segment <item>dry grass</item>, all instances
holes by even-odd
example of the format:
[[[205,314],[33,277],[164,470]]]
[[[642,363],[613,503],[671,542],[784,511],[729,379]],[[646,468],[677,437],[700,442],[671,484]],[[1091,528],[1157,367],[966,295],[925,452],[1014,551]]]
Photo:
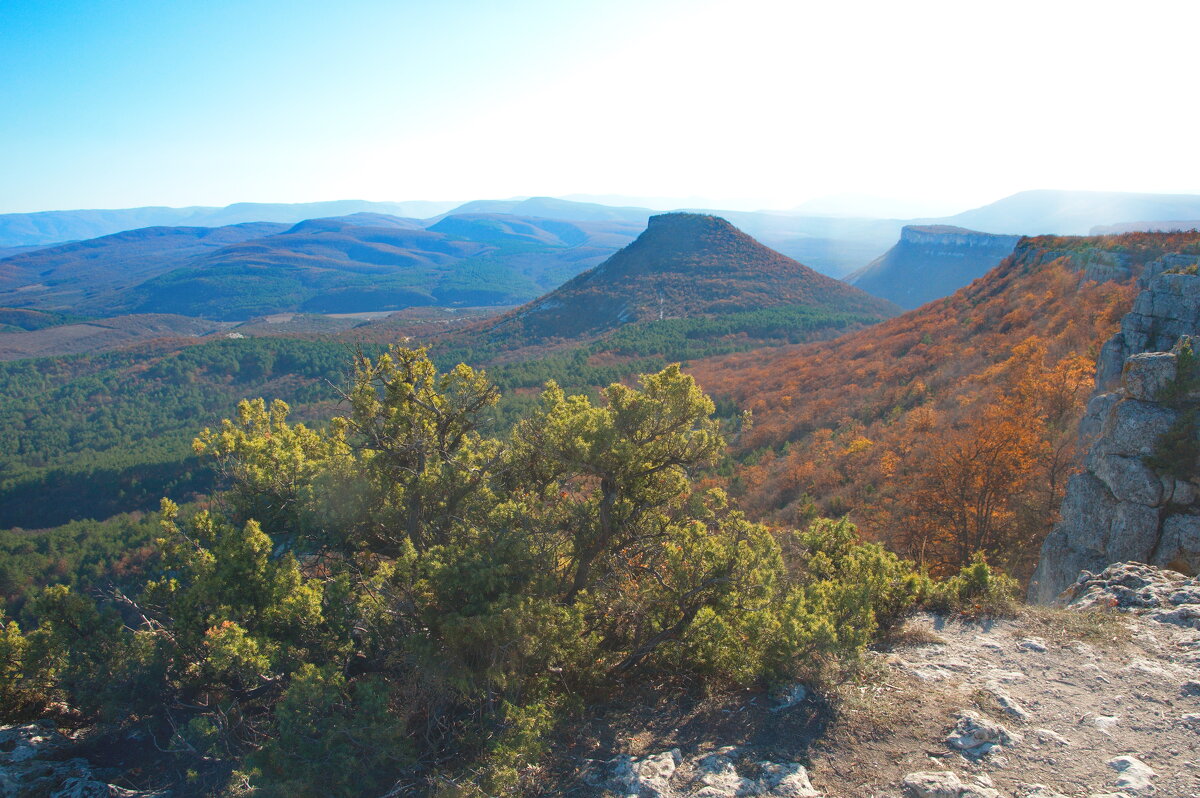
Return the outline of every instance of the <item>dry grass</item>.
[[[883,642],[883,647],[890,648],[929,645],[947,645],[947,640],[929,628],[908,623],[904,623],[891,630]]]
[[[1133,638],[1126,617],[1119,612],[1103,611],[1082,611],[1029,605],[1021,610],[1019,617],[1030,631],[1051,641],[1061,644],[1079,641],[1103,648],[1119,649],[1128,646]]]

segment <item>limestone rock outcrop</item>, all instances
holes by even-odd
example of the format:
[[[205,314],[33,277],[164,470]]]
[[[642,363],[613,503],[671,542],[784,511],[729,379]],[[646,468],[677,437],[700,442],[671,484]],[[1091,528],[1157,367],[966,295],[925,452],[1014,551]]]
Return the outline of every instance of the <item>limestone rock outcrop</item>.
[[[1097,388],[1102,391],[1114,388],[1120,380],[1125,361],[1135,354],[1170,350],[1181,336],[1200,334],[1200,281],[1195,274],[1186,274],[1197,266],[1200,256],[1172,253],[1148,263],[1139,278],[1139,293],[1130,312],[1122,319],[1121,328],[1103,347],[1097,365]]]
[[[947,745],[977,759],[994,753],[1003,747],[1011,747],[1020,743],[1021,735],[1011,731],[1005,727],[971,710],[963,710],[958,713],[957,724],[946,739]]]
[[[1200,578],[1188,577],[1173,571],[1139,563],[1126,562],[1111,565],[1099,574],[1085,572],[1061,594],[1057,602],[1074,610],[1110,609],[1142,615],[1151,620],[1190,629],[1200,630]],[[1200,650],[1187,656],[1188,661],[1200,663]]]
[[[904,777],[903,784],[905,795],[911,798],[1001,798],[1001,794],[994,789],[981,785],[962,782],[956,774],[950,771],[923,771],[908,774]]]
[[[73,742],[57,730],[52,721],[45,719],[21,725],[0,727],[0,797],[43,796],[50,798],[152,798],[153,794],[124,789],[108,783],[97,774],[86,760],[74,756]]]
[[[812,787],[805,767],[798,763],[779,763],[747,759],[745,753],[732,745],[685,760],[678,748],[638,759],[624,754],[610,761],[597,763],[599,767],[584,781],[626,798],[741,798],[745,796],[761,796],[768,798],[821,798],[820,793]]]
[[[1165,434],[1179,435],[1181,425],[1192,424],[1200,404],[1200,375],[1196,371],[1190,336],[1200,335],[1200,276],[1194,274],[1198,256],[1168,255],[1149,264],[1139,281],[1143,288],[1118,332],[1104,345],[1098,362],[1096,388],[1080,426],[1081,439],[1088,448],[1083,470],[1070,478],[1061,510],[1061,520],[1046,539],[1028,592],[1031,602],[1050,603],[1085,570],[1096,574],[1115,562],[1134,561],[1169,567],[1190,575],[1200,571],[1200,483],[1194,463],[1170,473],[1155,465]]]

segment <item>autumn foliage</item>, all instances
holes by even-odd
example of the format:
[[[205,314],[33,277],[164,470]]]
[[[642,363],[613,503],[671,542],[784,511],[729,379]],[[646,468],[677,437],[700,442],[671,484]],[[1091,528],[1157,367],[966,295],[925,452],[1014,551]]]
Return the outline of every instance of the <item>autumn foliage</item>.
[[[979,549],[1017,575],[1027,575],[1041,540],[1052,526],[1067,476],[1076,465],[1076,425],[1090,391],[1096,354],[1132,303],[1136,277],[1147,262],[1165,253],[1200,248],[1200,234],[1028,238],[997,269],[951,296],[884,323],[835,340],[697,361],[691,369],[706,390],[750,412],[753,421],[737,438],[732,489],[752,515],[797,525],[816,515],[849,516],[863,531],[944,574],[959,568]],[[1119,279],[1092,280],[1098,271]]]

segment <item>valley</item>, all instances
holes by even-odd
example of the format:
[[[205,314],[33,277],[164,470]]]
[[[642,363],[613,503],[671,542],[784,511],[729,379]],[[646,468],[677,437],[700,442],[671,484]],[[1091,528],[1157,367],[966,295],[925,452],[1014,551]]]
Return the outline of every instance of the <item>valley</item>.
[[[995,379],[1048,380],[1057,392],[1036,400],[1059,408],[1033,442],[1044,476],[1032,477],[1024,511],[1054,505],[1060,495],[1091,356],[1132,301],[1132,285],[1145,260],[1164,251],[1191,252],[1191,235],[1024,239],[1001,267],[957,293],[875,328],[898,308],[808,269],[760,244],[719,217],[679,213],[652,217],[646,233],[631,241],[638,208],[597,209],[561,200],[463,205],[428,227],[376,214],[283,225],[251,222],[223,228],[151,228],[8,258],[6,274],[38,271],[55,283],[37,301],[87,295],[95,303],[154,289],[128,284],[153,273],[190,280],[178,265],[200,257],[212,271],[258,240],[282,239],[269,252],[306,247],[320,258],[346,257],[348,240],[404,249],[414,259],[419,246],[461,253],[497,245],[532,248],[512,256],[512,272],[557,279],[533,265],[572,250],[572,270],[625,241],[632,245],[526,306],[437,307],[319,313],[285,310],[238,321],[199,315],[130,314],[99,319],[28,307],[4,311],[0,358],[6,360],[4,433],[14,443],[0,464],[0,527],[40,528],[152,509],[172,484],[181,500],[202,495],[213,486],[189,452],[193,434],[232,412],[238,398],[260,395],[289,401],[305,419],[327,419],[335,412],[353,352],[375,353],[394,341],[426,345],[443,368],[462,361],[485,368],[505,396],[489,424],[500,430],[531,405],[531,392],[551,378],[570,390],[589,390],[682,360],[713,395],[729,424],[749,411],[754,425],[738,434],[722,479],[755,516],[802,525],[817,514],[850,514],[864,531],[920,559],[950,564],[963,555],[935,554],[916,517],[903,522],[886,484],[908,484],[930,451],[1006,406]],[[969,282],[1017,240],[943,227],[906,227],[895,250],[850,278],[885,293],[881,279],[939,294]],[[1047,531],[1043,523],[1015,522],[1009,533],[1027,544],[997,538],[993,554],[1019,573],[1028,571],[1032,545]],[[559,222],[503,212],[565,213],[564,207],[586,219]],[[221,305],[220,295],[199,284],[182,295]],[[30,503],[48,491],[80,501]],[[235,282],[232,292],[251,297],[258,291]],[[70,412],[86,394],[85,413]]]
[[[668,762],[658,748],[683,748],[664,781],[636,782],[638,794],[672,796],[758,780],[760,794],[869,795],[846,780],[867,778],[850,746],[886,738],[897,759],[877,788],[923,779],[913,735],[935,738],[965,703],[990,713],[993,704],[971,696],[989,654],[972,646],[974,618],[1012,615],[1083,454],[1078,433],[1102,348],[1153,276],[1169,269],[1188,278],[1200,261],[1200,232],[1013,236],[940,225],[894,226],[894,247],[838,281],[751,237],[732,214],[578,210],[566,202],[470,203],[427,221],[364,212],[344,217],[211,228],[147,228],[0,258],[0,361],[0,589],[9,618],[49,618],[72,596],[163,602],[178,635],[239,625],[264,609],[215,582],[215,610],[247,601],[219,628],[188,615],[189,602],[204,601],[206,562],[242,569],[258,534],[287,555],[252,567],[290,602],[339,589],[307,564],[319,556],[354,590],[419,593],[420,614],[376,623],[372,647],[417,635],[454,651],[461,623],[535,623],[508,607],[509,589],[482,610],[471,604],[494,590],[472,559],[490,548],[543,614],[528,646],[553,638],[576,675],[589,657],[609,671],[572,685],[642,667],[725,685],[716,705],[694,704],[688,687],[669,687],[686,708],[656,708],[649,736],[632,730],[651,698],[613,705],[610,718],[553,714],[558,687],[510,660],[505,672],[548,697],[530,702],[594,756],[552,755],[513,778],[487,753],[486,782],[537,795],[536,783],[613,789],[627,760],[634,773]],[[892,698],[915,704],[926,676],[947,661],[942,645],[973,671],[938,688],[939,704],[906,732],[891,715],[863,726],[846,714],[857,699],[829,668],[890,673]],[[782,722],[801,730],[801,748],[769,740],[780,719],[760,706],[741,725],[714,721],[768,674],[825,689]],[[270,784],[297,778],[342,794],[353,789],[268,744]],[[247,718],[263,716],[238,676],[172,674],[169,680],[232,698]],[[171,659],[151,666],[113,626],[103,668],[175,668],[193,655],[171,642]],[[712,587],[719,561],[734,563],[760,602],[751,613]],[[979,758],[945,763],[1005,798],[1022,788]],[[168,557],[187,595],[156,597],[144,580],[162,569]],[[1079,783],[1101,785],[1105,741],[1092,734]],[[994,628],[997,645],[1017,650],[1039,615]],[[715,777],[708,738],[717,727],[738,750]],[[408,676],[379,649],[373,665],[393,689]],[[469,707],[479,694],[438,686],[430,699]],[[1056,693],[1021,692],[1054,725]],[[50,643],[13,625],[7,633],[21,650]],[[580,637],[571,612],[614,621]],[[1158,763],[1160,783],[1186,783],[1175,759]],[[299,618],[256,639],[298,641]],[[223,763],[196,771],[199,786],[229,778]],[[322,599],[323,646],[342,639]],[[786,793],[749,753],[790,774]],[[677,621],[644,638],[645,612]],[[165,778],[164,762],[148,757],[146,787]],[[425,450],[421,469],[389,440]],[[631,492],[603,511],[605,484]],[[163,529],[201,549],[164,548]],[[715,625],[681,633],[696,612]],[[474,674],[470,651],[447,667]],[[592,554],[579,529],[607,542]],[[946,613],[959,613],[967,626],[941,627]],[[588,218],[559,220],[524,213],[574,213]],[[93,686],[97,702],[129,700]],[[863,653],[887,637],[892,654]],[[387,584],[362,580],[361,561]],[[243,531],[211,518],[249,519]],[[41,701],[24,681],[18,700]]]
[[[683,216],[674,227],[654,228],[622,257],[587,273],[584,292],[569,284],[540,300],[488,322],[489,309],[445,310],[415,308],[380,318],[278,315],[236,325],[210,323],[178,317],[183,329],[148,326],[151,337],[130,350],[130,337],[109,342],[96,331],[117,330],[94,322],[9,334],[15,345],[67,348],[81,335],[98,349],[118,348],[109,355],[85,359],[16,361],[6,368],[8,427],[15,443],[0,472],[0,526],[35,528],[118,512],[153,509],[166,486],[185,479],[196,470],[188,445],[198,426],[215,423],[245,396],[285,399],[311,419],[326,418],[332,412],[353,351],[379,352],[384,344],[409,338],[429,345],[434,358],[446,368],[461,360],[483,367],[508,396],[493,422],[501,428],[529,403],[524,394],[553,378],[572,390],[588,390],[684,359],[829,337],[892,316],[894,307],[784,258],[713,217]],[[53,504],[56,515],[40,520],[28,499],[51,489],[81,493],[79,502]],[[637,297],[635,289],[648,299],[622,317],[602,309],[605,296]],[[129,465],[130,447],[157,454],[145,460],[153,469]],[[92,398],[85,413],[67,412],[82,392]],[[547,303],[574,310],[543,321]],[[724,298],[741,291],[746,299],[732,304]],[[99,508],[85,496],[105,496]],[[40,415],[48,424],[20,422]],[[584,321],[600,310],[596,323]]]

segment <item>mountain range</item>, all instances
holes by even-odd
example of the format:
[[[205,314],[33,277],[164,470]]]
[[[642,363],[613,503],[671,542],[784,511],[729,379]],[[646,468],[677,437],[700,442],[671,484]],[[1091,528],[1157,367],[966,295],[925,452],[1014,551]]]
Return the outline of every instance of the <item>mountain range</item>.
[[[512,305],[534,298],[597,263],[634,238],[640,228],[624,222],[569,222],[476,214],[445,217],[425,230],[413,220],[371,213],[306,221],[290,226],[271,223],[240,224],[217,228],[146,228],[24,253],[0,260],[0,305],[104,316],[120,313],[171,313],[220,319],[239,319],[286,311],[345,312],[392,310],[421,305]]]
[[[219,227],[250,222],[272,222],[290,224],[313,218],[348,215],[363,212],[409,217],[426,217],[445,212],[460,203],[419,201],[405,202],[373,202],[354,200],[286,204],[241,202],[222,207],[195,206],[179,208],[159,207],[101,210],[74,210],[0,214],[0,247],[39,245],[94,238],[122,231],[155,226]]]
[[[355,201],[293,205],[238,204],[222,208],[145,208],[110,211],[51,212],[0,216],[0,258],[0,305],[104,318],[126,313],[174,314],[239,321],[272,313],[358,313],[426,306],[510,306],[533,300],[604,260],[636,237],[654,214],[645,208],[536,197],[524,199],[474,201],[452,207],[450,203],[371,203]],[[1090,230],[1161,229],[1192,226],[1200,214],[1200,196],[1050,191],[1030,191],[948,218],[907,225],[901,220],[758,212],[720,212],[722,218],[769,248],[825,274],[842,275],[855,286],[907,308],[944,296],[983,274],[1010,251],[1018,233],[1078,233]],[[54,245],[27,242],[164,218],[190,220],[188,225],[150,226]],[[600,309],[591,306],[570,323],[587,326]],[[313,218],[314,213],[333,211],[342,215]],[[1163,219],[1158,222],[1124,222],[1120,219]]]
[[[945,224],[988,233],[1009,235],[1088,234],[1093,227],[1138,222],[1138,229],[1160,229],[1162,223],[1200,219],[1200,196],[1042,190],[1021,192],[987,205],[950,216],[902,219],[873,217],[912,206],[851,201],[807,203],[789,211],[730,211],[711,208],[677,208],[721,216],[772,248],[826,274],[841,277],[865,266],[894,244],[905,224]],[[0,257],[15,254],[11,249],[89,239],[137,228],[157,226],[217,227],[252,222],[294,224],[307,219],[365,214],[412,219],[415,226],[429,227],[448,215],[499,214],[565,221],[622,222],[641,228],[656,211],[631,205],[616,205],[543,197],[521,199],[450,202],[372,202],[353,200],[295,204],[239,203],[222,208],[206,207],[169,208],[153,207],[116,210],[51,211],[0,215]]]

